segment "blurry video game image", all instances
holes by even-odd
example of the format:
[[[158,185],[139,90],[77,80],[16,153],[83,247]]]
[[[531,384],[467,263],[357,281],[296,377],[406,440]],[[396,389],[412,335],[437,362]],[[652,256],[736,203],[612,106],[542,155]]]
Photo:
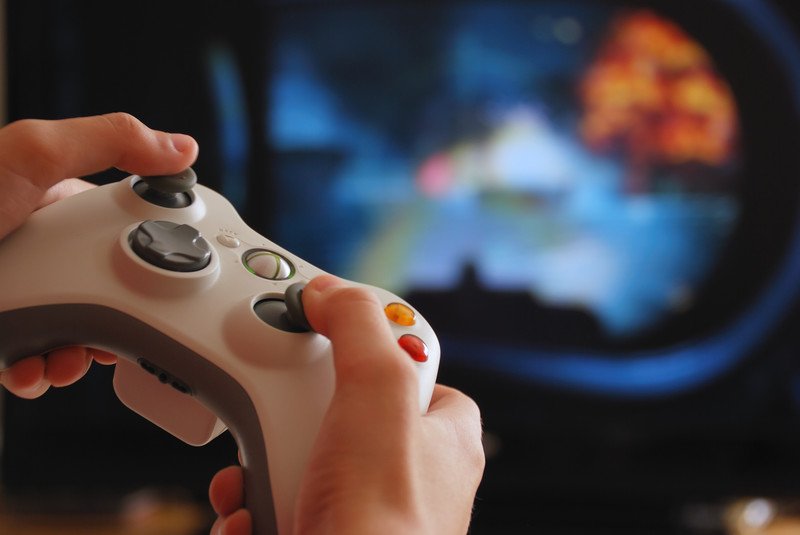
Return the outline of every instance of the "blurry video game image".
[[[407,6],[298,11],[285,15],[278,24],[269,90],[268,136],[273,145],[279,203],[273,239],[327,270],[403,293],[436,310],[472,291],[476,301],[515,311],[505,323],[450,304],[452,325],[443,325],[445,340],[449,331],[541,349],[622,343],[657,330],[663,321],[692,308],[699,289],[717,263],[741,212],[739,122],[735,96],[702,45],[673,21],[655,11],[579,3],[500,3],[418,8]],[[304,220],[292,214],[313,214]]]

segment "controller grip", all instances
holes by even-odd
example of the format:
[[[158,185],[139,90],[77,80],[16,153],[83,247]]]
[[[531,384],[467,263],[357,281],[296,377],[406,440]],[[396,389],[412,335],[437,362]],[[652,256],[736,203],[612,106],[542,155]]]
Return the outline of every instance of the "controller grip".
[[[133,359],[140,355],[147,355],[149,359],[180,377],[198,394],[199,399],[229,427],[239,447],[244,468],[246,505],[253,516],[254,534],[267,535],[279,533],[271,486],[265,483],[271,481],[266,454],[267,450],[260,420],[253,401],[243,387],[226,372],[188,348],[145,323],[120,311],[99,305],[81,304],[49,304],[0,312],[0,370],[25,357],[72,345],[85,345],[114,352],[123,358]]]

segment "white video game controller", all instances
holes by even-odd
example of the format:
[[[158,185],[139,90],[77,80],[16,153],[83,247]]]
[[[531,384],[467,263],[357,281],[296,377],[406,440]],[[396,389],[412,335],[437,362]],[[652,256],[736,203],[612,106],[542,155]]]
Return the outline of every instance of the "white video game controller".
[[[300,299],[304,283],[323,272],[251,230],[223,196],[199,184],[192,169],[174,175],[154,177],[133,176],[62,200],[33,213],[25,224],[0,242],[0,370],[20,359],[66,346],[85,345],[119,354],[114,380],[115,393],[128,407],[191,445],[203,445],[229,427],[239,447],[245,475],[245,506],[252,512],[255,535],[292,533],[295,500],[308,457],[335,386],[330,341],[308,329]],[[427,411],[437,375],[440,353],[439,341],[427,321],[405,301],[387,291],[368,286],[380,300],[395,337],[410,356],[419,376],[419,411]]]

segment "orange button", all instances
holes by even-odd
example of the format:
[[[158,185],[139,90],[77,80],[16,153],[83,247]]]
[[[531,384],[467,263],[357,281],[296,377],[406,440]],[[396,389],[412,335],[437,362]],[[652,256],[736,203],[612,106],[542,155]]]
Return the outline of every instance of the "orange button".
[[[398,341],[399,345],[410,355],[412,359],[418,362],[426,362],[428,359],[428,349],[426,344],[419,337],[409,334],[407,334],[400,337]]]
[[[394,323],[403,326],[413,326],[415,323],[415,312],[409,307],[401,303],[395,302],[389,304],[385,307],[384,311],[388,319]]]

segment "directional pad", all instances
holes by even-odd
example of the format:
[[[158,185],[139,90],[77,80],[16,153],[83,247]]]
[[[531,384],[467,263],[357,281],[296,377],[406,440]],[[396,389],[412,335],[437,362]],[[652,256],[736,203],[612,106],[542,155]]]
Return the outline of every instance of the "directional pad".
[[[134,252],[145,261],[160,268],[178,272],[192,272],[201,270],[209,264],[211,257],[211,250],[210,246],[197,229],[189,225],[175,223],[167,221],[155,221],[149,220],[140,224],[130,235],[130,245]]]

